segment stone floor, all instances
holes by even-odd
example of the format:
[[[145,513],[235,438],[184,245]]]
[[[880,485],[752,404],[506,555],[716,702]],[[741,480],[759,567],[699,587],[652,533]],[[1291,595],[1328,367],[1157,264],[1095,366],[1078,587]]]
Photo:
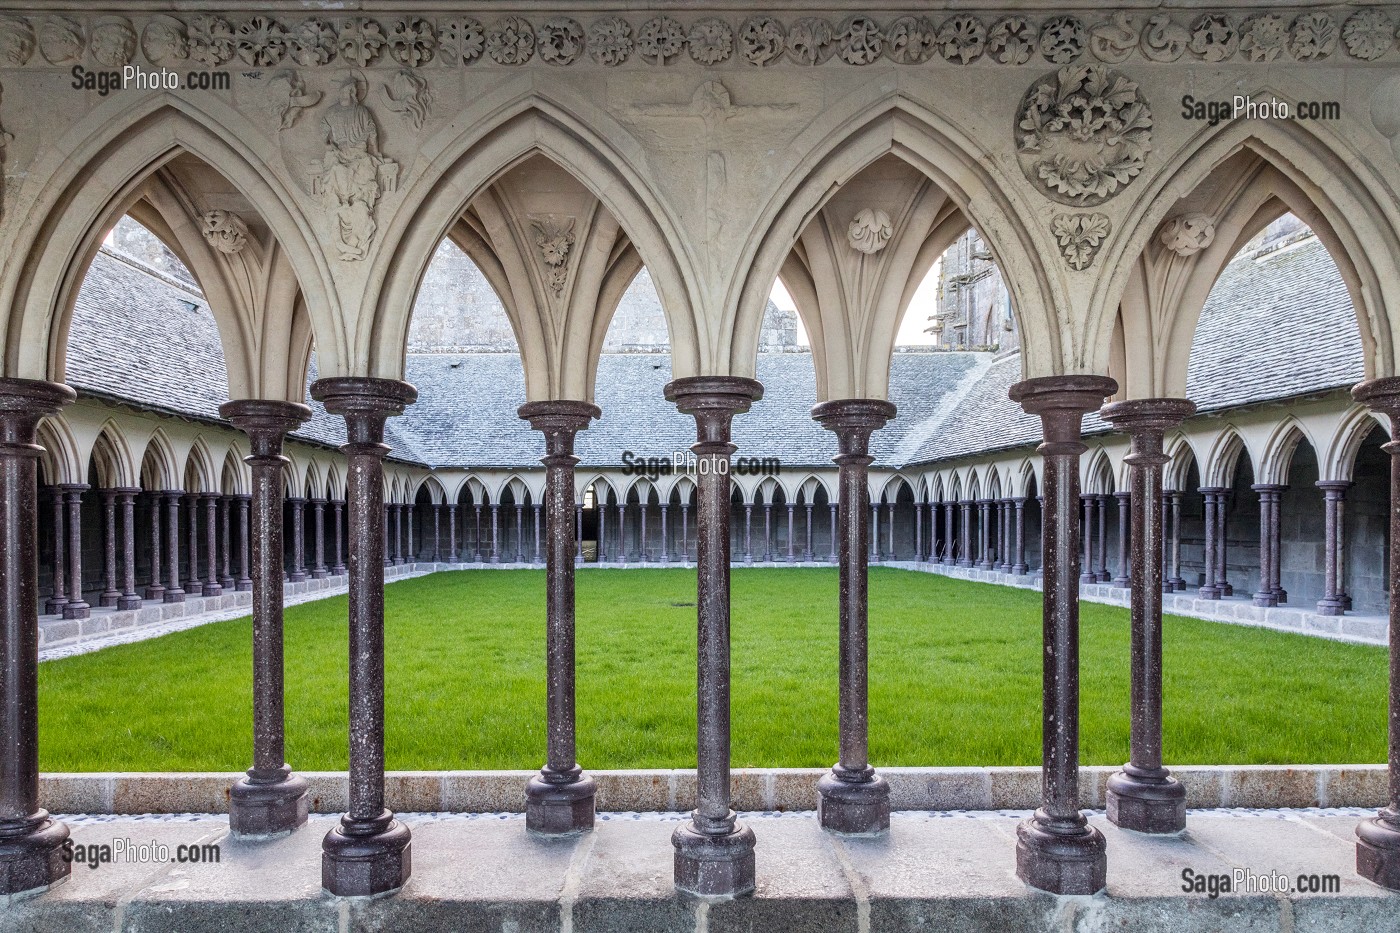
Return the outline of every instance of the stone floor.
[[[1341,616],[1319,615],[1312,605],[1289,605],[1266,608],[1254,606],[1250,595],[1238,595],[1217,600],[1200,599],[1194,588],[1163,596],[1163,610],[1167,613],[1206,620],[1274,629],[1352,642],[1379,645],[1388,645],[1388,616],[1350,611]],[[1035,575],[1014,575],[1003,572],[920,562],[884,562],[894,566],[958,578],[1030,589],[1040,589],[1040,578]],[[1080,584],[1080,595],[1083,600],[1120,606],[1128,606],[1129,589],[1108,584]]]
[[[369,900],[331,898],[320,890],[320,840],[335,818],[319,815],[294,835],[262,844],[230,841],[225,820],[212,817],[70,817],[77,846],[154,843],[169,847],[159,863],[74,864],[72,877],[49,891],[0,906],[0,930],[33,933],[251,931],[493,931],[497,933],[727,931],[758,933],[869,931],[1108,931],[1400,931],[1400,897],[1362,880],[1354,872],[1353,828],[1372,811],[1330,810],[1191,810],[1187,832],[1177,837],[1148,837],[1116,829],[1098,812],[1090,818],[1108,837],[1108,891],[1093,897],[1056,897],[1030,890],[1014,876],[1015,827],[1026,812],[896,812],[887,838],[838,838],[821,832],[812,814],[748,814],[757,837],[758,890],[753,897],[711,903],[679,895],[672,890],[670,834],[680,814],[609,814],[592,834],[550,842],[527,835],[521,815],[405,815],[413,831],[413,878],[398,894]],[[1184,893],[1185,869],[1204,875],[1280,874],[1291,887],[1300,876],[1338,876],[1336,893]],[[214,865],[171,862],[181,844],[215,844],[220,858]]]

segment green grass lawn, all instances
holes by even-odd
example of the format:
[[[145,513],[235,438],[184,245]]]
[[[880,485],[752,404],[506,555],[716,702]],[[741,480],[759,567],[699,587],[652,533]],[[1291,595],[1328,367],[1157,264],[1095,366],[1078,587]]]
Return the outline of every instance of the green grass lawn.
[[[871,757],[876,765],[1023,765],[1040,763],[1040,593],[877,567],[871,571]],[[387,764],[390,769],[538,768],[544,746],[544,571],[457,571],[397,582],[387,589]],[[1169,763],[1359,763],[1385,760],[1385,649],[1169,616],[1166,628],[1166,756]],[[248,767],[251,744],[251,624],[246,617],[40,665],[41,766],[45,770],[236,770]],[[584,570],[577,575],[579,761],[592,769],[695,766],[695,573],[683,570]],[[797,569],[736,569],[732,576],[734,766],[828,766],[835,760],[837,707],[836,571]],[[290,608],[286,612],[287,760],[302,771],[347,767],[347,602],[339,597]],[[1121,764],[1128,752],[1128,612],[1086,602],[1082,622],[1082,762]]]

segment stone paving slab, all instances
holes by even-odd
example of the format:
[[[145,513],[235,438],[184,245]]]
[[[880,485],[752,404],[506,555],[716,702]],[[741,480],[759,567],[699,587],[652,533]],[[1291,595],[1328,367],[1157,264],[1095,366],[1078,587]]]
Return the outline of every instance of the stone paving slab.
[[[255,931],[450,931],[492,933],[671,933],[675,931],[774,933],[897,931],[1052,931],[1056,933],[1240,931],[1400,931],[1400,897],[1355,876],[1350,831],[1370,810],[1192,810],[1183,835],[1153,838],[1114,827],[1097,811],[1090,818],[1109,840],[1108,891],[1093,897],[1056,897],[1027,888],[1014,875],[1015,828],[1027,811],[897,812],[885,837],[835,837],[820,830],[813,814],[745,814],[757,837],[758,887],[753,896],[730,901],[703,901],[673,891],[671,835],[682,814],[607,814],[593,832],[560,841],[533,837],[517,814],[404,814],[413,832],[413,878],[398,894],[368,900],[332,898],[320,890],[320,844],[335,817],[314,815],[306,827],[282,839],[253,843],[230,840],[225,819],[208,816],[70,817],[75,844],[86,846],[126,841],[167,845],[218,843],[219,862],[198,864],[116,862],[92,868],[75,864],[72,878],[44,893],[0,904],[0,930],[33,933]],[[1182,891],[1182,870],[1208,874],[1337,874],[1341,883],[1335,894],[1223,894],[1215,898]]]

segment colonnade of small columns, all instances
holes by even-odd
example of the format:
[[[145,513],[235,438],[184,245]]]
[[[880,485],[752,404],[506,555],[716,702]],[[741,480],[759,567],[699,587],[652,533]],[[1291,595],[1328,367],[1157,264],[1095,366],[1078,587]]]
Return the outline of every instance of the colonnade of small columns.
[[[1092,375],[1026,379],[1010,395],[1042,423],[1040,488],[1044,658],[1042,796],[1040,809],[1018,829],[1017,872],[1030,885],[1057,893],[1091,894],[1103,888],[1108,858],[1103,836],[1085,820],[1078,794],[1078,584],[1106,575],[1107,495],[1081,495],[1082,418],[1117,390],[1113,380]],[[347,426],[345,516],[349,599],[349,807],[323,842],[323,887],[338,895],[372,895],[397,890],[411,874],[410,832],[384,805],[384,567],[412,552],[413,521],[405,506],[385,503],[383,423],[417,398],[411,385],[381,378],[334,378],[314,382],[311,393]],[[696,421],[695,455],[704,462],[696,492],[697,638],[697,807],[674,834],[676,887],[699,894],[740,894],[754,890],[754,835],[730,809],[729,632],[732,496],[725,466],[735,452],[730,426],[763,392],[759,382],[737,377],[692,377],[668,383],[665,396]],[[0,700],[7,727],[0,763],[0,819],[27,841],[22,855],[0,863],[0,881],[8,894],[49,884],[66,870],[58,851],[68,831],[37,806],[37,422],[73,398],[70,389],[50,383],[0,379],[0,630],[8,644]],[[1118,533],[1127,532],[1127,560],[1118,568],[1131,589],[1131,757],[1107,784],[1108,819],[1142,832],[1176,832],[1185,826],[1185,791],[1162,763],[1161,595],[1166,587],[1173,495],[1163,492],[1163,435],[1194,410],[1184,400],[1150,399],[1106,404],[1102,416],[1130,438],[1128,508],[1119,512]],[[239,508],[253,593],[254,737],[249,775],[230,789],[230,827],[236,836],[259,838],[293,831],[307,819],[307,785],[285,761],[282,666],[283,558],[283,440],[311,414],[305,406],[268,400],[226,403],[222,412],[249,440],[252,492]],[[840,494],[837,501],[839,676],[837,764],[818,784],[820,823],[833,832],[869,834],[889,829],[889,788],[868,760],[867,570],[880,511],[869,499],[870,438],[895,413],[888,401],[849,399],[819,404],[812,417],[835,434]],[[588,403],[560,401],[524,405],[519,414],[544,435],[547,695],[545,765],[525,786],[527,827],[542,835],[581,832],[594,825],[594,786],[575,759],[573,581],[578,555],[573,440],[599,413]],[[927,551],[968,566],[1001,567],[1021,563],[1027,497],[944,502],[942,548],[931,509]],[[178,531],[181,505],[206,516],[205,559],[216,557],[218,498],[159,495],[169,528],[165,590],[180,589]],[[1367,876],[1400,887],[1399,834],[1383,815],[1362,826],[1358,865]],[[1355,394],[1400,423],[1400,379],[1359,385]],[[1224,490],[1210,487],[1207,526],[1221,534]],[[1330,534],[1341,529],[1340,489],[1326,485]],[[1391,500],[1400,502],[1400,468],[1392,471]],[[60,508],[74,515],[74,490],[65,490]],[[434,509],[434,542],[441,551],[441,511]],[[320,528],[326,511],[312,502],[312,523]],[[454,513],[448,509],[449,553],[455,542]],[[311,573],[326,566],[318,544]],[[1391,577],[1400,577],[1400,561],[1392,551]],[[294,535],[305,515],[291,509]],[[210,559],[208,582],[222,587]],[[1206,565],[1222,566],[1218,547]],[[191,549],[190,567],[205,567]],[[1400,452],[1400,434],[1387,451]]]

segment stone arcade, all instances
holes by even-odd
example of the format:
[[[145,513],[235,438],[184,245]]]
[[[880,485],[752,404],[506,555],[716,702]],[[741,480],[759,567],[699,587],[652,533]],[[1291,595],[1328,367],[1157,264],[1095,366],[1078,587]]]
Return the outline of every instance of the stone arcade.
[[[252,768],[229,792],[232,831],[253,839],[292,832],[308,818],[307,783],[283,760],[281,611],[285,589],[345,575],[350,597],[350,755],[347,812],[323,840],[322,885],[333,895],[387,894],[412,877],[410,828],[385,805],[383,580],[406,562],[545,563],[548,577],[549,738],[541,772],[523,789],[531,831],[566,835],[593,825],[595,783],[573,758],[572,572],[580,558],[687,560],[698,566],[698,806],[674,834],[674,883],[685,893],[726,896],[753,891],[764,851],[731,807],[728,573],[738,541],[745,561],[836,560],[842,579],[839,763],[819,783],[821,825],[837,834],[877,834],[890,825],[890,787],[867,759],[865,567],[884,557],[1022,577],[1037,563],[1045,594],[1042,805],[1019,829],[1015,873],[1034,888],[1065,895],[1102,891],[1113,855],[1084,813],[1078,761],[1079,587],[1118,583],[1132,604],[1132,760],[1107,783],[1109,820],[1148,834],[1180,830],[1186,801],[1162,747],[1161,605],[1198,564],[1201,601],[1223,601],[1248,587],[1261,620],[1308,592],[1323,618],[1385,608],[1400,562],[1359,575],[1348,542],[1350,484],[1390,473],[1365,501],[1400,502],[1400,90],[1397,10],[1380,3],[955,4],[754,10],[660,0],[649,5],[440,3],[422,16],[373,0],[331,11],[273,2],[261,13],[185,3],[0,2],[0,342],[0,664],[0,894],[40,891],[64,877],[66,828],[40,806],[36,701],[41,611],[73,638],[92,620],[200,599],[235,608],[250,589],[255,653]],[[520,351],[511,361],[541,471],[521,479],[522,459],[444,455],[413,435],[414,408],[446,407],[470,431],[477,401],[405,353],[412,309],[428,263],[444,238],[464,251],[499,295]],[[1349,358],[1261,358],[1303,374],[1241,394],[1225,369],[1192,367],[1209,294],[1255,235],[1290,212],[1316,236],[1290,256],[1328,256],[1352,314]],[[92,281],[126,275],[101,240],[127,214],[159,236],[199,283],[188,303],[215,326],[187,332],[218,349],[225,384],[192,401],[205,351],[173,341],[163,368],[125,374],[121,394],[80,364]],[[919,282],[973,227],[1003,280],[1020,352],[1002,357],[894,354],[898,325]],[[781,277],[810,337],[813,407],[798,413],[837,468],[805,462],[802,482],[724,479],[785,360],[759,353],[768,294]],[[609,392],[635,358],[599,359],[614,308],[643,266],[655,284],[669,337],[668,383],[645,398]],[[588,447],[595,422],[617,438],[659,430],[706,466],[693,480],[616,485]],[[1400,716],[1391,715],[1389,805],[1357,829],[1356,871],[1385,888],[1400,889]],[[1293,470],[1316,475],[1323,580],[1290,582],[1305,503]],[[86,90],[77,75],[132,66],[181,72],[182,88]],[[1201,101],[1271,101],[1301,118],[1194,118],[1182,91]],[[1246,487],[1259,559],[1232,565]],[[1390,604],[1391,710],[1400,710],[1400,607]],[[1109,570],[1109,499],[1116,519],[1117,574]],[[102,586],[87,576],[100,526]]]

